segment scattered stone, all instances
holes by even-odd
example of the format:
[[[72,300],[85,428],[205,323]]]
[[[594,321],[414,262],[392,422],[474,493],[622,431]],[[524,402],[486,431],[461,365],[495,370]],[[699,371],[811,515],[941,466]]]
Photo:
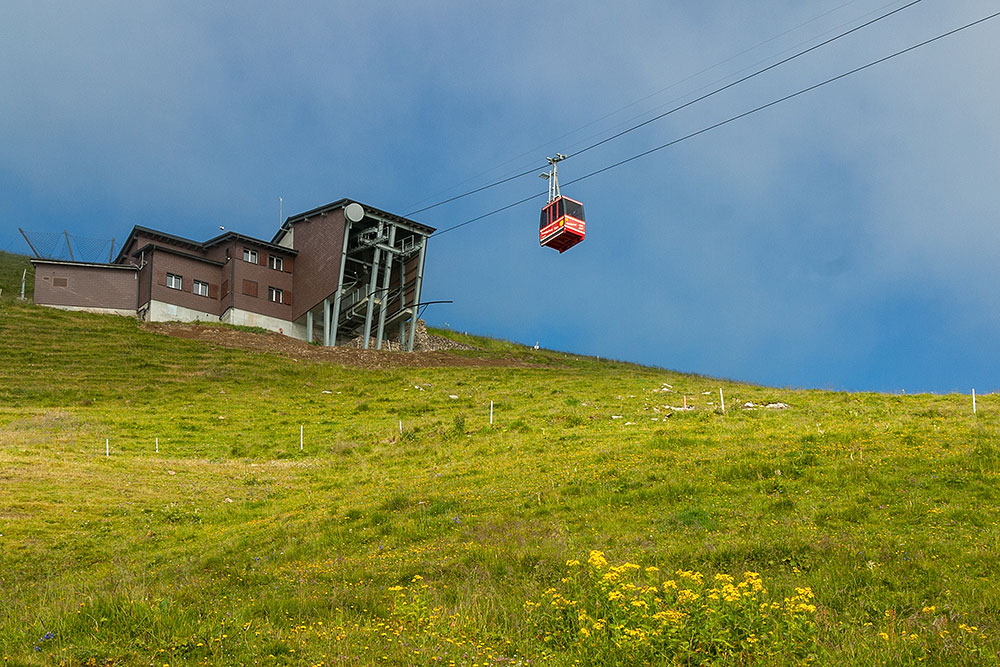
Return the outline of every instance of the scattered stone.
[[[787,409],[791,406],[782,402],[776,402],[774,403],[768,403],[764,408],[771,409]]]

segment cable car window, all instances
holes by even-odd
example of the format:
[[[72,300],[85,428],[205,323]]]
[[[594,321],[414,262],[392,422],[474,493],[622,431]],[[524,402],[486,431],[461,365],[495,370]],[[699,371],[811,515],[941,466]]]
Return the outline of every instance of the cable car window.
[[[566,204],[566,215],[580,220],[584,220],[584,212],[582,204],[569,200],[564,200]]]
[[[540,220],[540,224],[539,229],[543,229],[547,224],[548,220],[547,219],[547,214],[550,208],[546,207],[541,210]]]
[[[565,215],[564,208],[565,199],[560,198],[558,201],[556,214],[555,215],[556,219],[561,218]]]

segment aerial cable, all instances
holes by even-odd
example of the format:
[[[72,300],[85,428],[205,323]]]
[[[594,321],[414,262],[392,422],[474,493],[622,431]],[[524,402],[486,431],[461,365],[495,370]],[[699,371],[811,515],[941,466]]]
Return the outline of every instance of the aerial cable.
[[[712,91],[628,128],[575,152],[569,154],[568,158],[575,157],[645,126],[683,109],[695,104],[728,89],[822,47],[915,5],[923,0],[912,0],[910,2],[826,40],[805,49]]]
[[[579,155],[690,106],[782,65],[871,25],[921,2],[923,0],[912,0],[906,4],[803,50],[761,69],[660,114],[568,155],[571,158]],[[546,167],[542,165],[515,174],[440,201],[416,210],[408,212],[406,217],[421,213],[534,173]]]
[[[757,44],[643,97],[616,110],[607,113],[575,129],[558,136],[549,143],[556,142],[658,95],[736,59],[784,36],[858,1],[856,0],[847,1],[800,24],[775,35]],[[438,202],[406,213],[407,217],[439,206],[536,172],[539,166],[527,170]],[[462,181],[460,185],[524,157],[535,153],[541,147],[536,147],[507,160],[494,167]],[[895,3],[890,2],[874,11],[878,11]],[[431,197],[428,197],[413,204],[418,205]],[[876,12],[872,11],[862,16],[869,16]]]
[[[692,91],[688,94],[693,95],[725,80],[732,76],[736,76],[768,61],[774,57],[779,57],[828,34],[852,24],[853,20],[838,25],[815,37],[800,42],[782,51],[765,58],[732,73],[719,78]],[[675,86],[695,78],[700,75],[713,69],[719,65],[716,65],[705,69],[663,89],[647,96],[636,102],[632,103],[617,111],[609,113],[583,127],[588,126],[613,115],[645,100],[653,97]],[[654,108],[635,115],[619,123],[616,127],[627,127],[629,123],[650,113],[670,105],[684,98],[684,95],[674,98]],[[863,15],[855,20],[860,20],[873,15],[882,10],[897,3],[893,1]],[[741,55],[750,52],[759,47],[754,46],[720,63],[720,65],[730,61]],[[597,132],[569,147],[582,144],[586,141],[601,134]],[[760,44],[763,45],[795,30],[791,29]],[[846,5],[842,5],[813,19],[815,20],[835,11]],[[577,131],[575,130],[559,138],[567,137]]]
[[[851,4],[855,4],[859,0],[848,0],[841,4],[788,29],[699,71],[687,76],[618,109],[607,113],[553,139],[549,143],[556,142],[561,140],[671,89],[698,77],[778,39],[802,28]],[[529,155],[535,154],[542,146],[537,146],[463,181],[460,185]],[[481,189],[476,189],[421,209],[414,210],[405,215],[410,215],[418,213],[468,195],[481,191]],[[536,172],[537,168],[517,174],[496,183],[496,185]],[[880,7],[877,11],[894,4],[896,0]],[[415,206],[432,197],[427,197],[420,201],[415,202]],[[860,17],[871,15],[874,11]]]
[[[571,185],[616,168],[633,161],[723,126],[827,85],[925,46],[1000,16],[1000,11],[951,30],[825,80],[696,131],[614,163],[567,182],[562,185]],[[460,228],[542,196],[547,195],[547,191],[535,194],[447,228],[435,232],[432,236],[438,236]]]

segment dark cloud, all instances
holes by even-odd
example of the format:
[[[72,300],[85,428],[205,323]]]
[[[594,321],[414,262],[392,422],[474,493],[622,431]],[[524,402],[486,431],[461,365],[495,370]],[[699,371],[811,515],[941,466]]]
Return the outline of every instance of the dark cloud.
[[[287,214],[347,195],[396,212],[544,162],[544,155],[574,150],[889,7],[876,1],[800,3],[775,1],[717,8],[705,3],[293,3],[4,3],[0,8],[0,111],[6,135],[0,151],[0,185],[5,193],[0,247],[17,247],[16,226],[123,236],[133,224],[150,224],[199,239],[222,225],[267,238],[277,222],[279,195]],[[588,206],[589,240],[563,256],[536,247],[538,200],[433,240],[428,263],[427,292],[456,303],[429,313],[430,320],[521,341],[775,384],[851,388],[950,390],[970,384],[989,389],[1000,368],[976,350],[1000,334],[993,254],[998,242],[1000,138],[993,115],[1000,104],[997,20],[569,188]],[[978,2],[922,3],[881,24],[563,164],[564,182],[986,14]],[[531,177],[416,217],[444,228],[545,189]]]

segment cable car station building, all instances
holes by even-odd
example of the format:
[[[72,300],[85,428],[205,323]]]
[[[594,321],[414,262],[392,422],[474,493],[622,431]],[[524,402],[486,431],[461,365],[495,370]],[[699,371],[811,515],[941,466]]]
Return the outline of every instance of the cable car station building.
[[[412,351],[422,284],[427,241],[434,229],[403,217],[344,199],[287,218],[269,242],[228,231],[203,243],[140,226],[134,227],[112,263],[102,264],[35,258],[35,303],[61,308],[136,315],[144,321],[211,321],[259,327],[329,346],[360,339],[362,348],[391,346]]]

